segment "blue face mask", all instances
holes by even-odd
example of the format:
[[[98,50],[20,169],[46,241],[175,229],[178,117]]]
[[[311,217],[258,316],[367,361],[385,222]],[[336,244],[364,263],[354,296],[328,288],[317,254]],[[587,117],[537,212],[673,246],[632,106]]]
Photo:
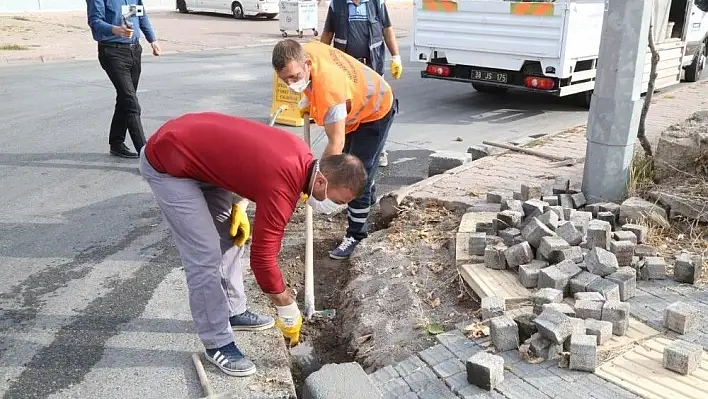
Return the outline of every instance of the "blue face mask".
[[[313,211],[318,213],[325,214],[330,214],[338,210],[340,206],[328,198],[327,197],[327,183],[325,178],[325,200],[316,200],[312,194],[307,198],[307,204],[312,207]],[[315,167],[315,173],[314,177],[316,177],[318,173],[324,177],[319,169],[319,161],[317,161]],[[311,193],[314,187],[314,183],[315,179],[313,177],[313,184],[312,182]]]

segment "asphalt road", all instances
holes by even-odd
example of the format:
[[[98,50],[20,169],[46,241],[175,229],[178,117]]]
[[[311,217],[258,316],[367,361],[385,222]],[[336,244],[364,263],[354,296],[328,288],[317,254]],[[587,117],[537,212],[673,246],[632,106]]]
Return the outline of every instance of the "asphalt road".
[[[182,272],[171,241],[146,184],[140,178],[135,162],[108,157],[107,132],[115,94],[97,61],[5,67],[0,70],[0,278],[0,390],[6,398],[65,397],[139,398],[196,397],[202,395],[189,360],[189,352],[201,349],[191,325]],[[420,80],[417,65],[406,65],[404,78],[393,83],[402,106],[390,136],[391,165],[379,180],[379,193],[423,179],[427,171],[427,154],[438,149],[464,151],[471,145],[486,139],[505,141],[534,134],[557,131],[584,122],[586,112],[563,101],[525,95],[491,97],[477,93],[467,84]],[[266,120],[269,113],[272,82],[268,48],[252,48],[247,50],[185,53],[157,59],[145,54],[140,96],[145,129],[149,134],[167,120],[187,112],[212,110]],[[258,355],[261,370],[277,369],[282,362],[255,338],[244,338],[249,351]]]

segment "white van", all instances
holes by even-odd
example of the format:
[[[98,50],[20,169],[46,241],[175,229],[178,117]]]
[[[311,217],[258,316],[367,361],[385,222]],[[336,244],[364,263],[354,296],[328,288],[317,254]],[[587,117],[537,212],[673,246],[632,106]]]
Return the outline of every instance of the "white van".
[[[701,74],[706,65],[706,59],[708,55],[708,12],[708,1],[704,0],[696,0],[691,10],[689,17],[689,25],[686,36],[686,48],[683,68],[685,73],[684,77],[686,81],[693,82],[697,81],[701,78]]]
[[[181,13],[186,13],[191,11],[200,12],[227,13],[232,14],[235,19],[242,19],[248,17],[264,17],[268,19],[273,19],[277,17],[279,10],[278,0],[240,0],[236,1],[232,0],[176,0],[176,8]]]

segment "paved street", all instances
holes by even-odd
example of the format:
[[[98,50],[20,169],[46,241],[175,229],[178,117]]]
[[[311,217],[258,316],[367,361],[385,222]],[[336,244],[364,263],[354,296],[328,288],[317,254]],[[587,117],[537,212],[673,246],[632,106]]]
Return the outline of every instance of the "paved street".
[[[189,317],[183,276],[172,243],[146,184],[139,178],[136,163],[108,157],[107,131],[114,100],[113,89],[96,61],[4,67],[0,75],[2,143],[0,151],[0,313],[0,390],[8,398],[41,397],[99,397],[108,398],[197,397],[202,394],[189,359],[190,352],[201,349]],[[554,132],[584,122],[586,112],[563,101],[518,95],[494,98],[479,94],[466,84],[420,80],[419,66],[407,64],[403,79],[394,83],[402,110],[390,135],[391,165],[379,181],[380,193],[424,178],[427,171],[427,153],[444,149],[461,151],[486,139],[504,141],[533,134]],[[149,134],[168,119],[187,112],[212,110],[266,120],[270,109],[272,74],[269,62],[270,47],[225,51],[184,53],[157,59],[146,54],[140,94],[145,129]],[[259,375],[248,382],[250,389],[243,397],[271,397],[257,394],[260,382],[287,385],[288,376],[277,374],[286,362],[266,346],[278,338],[275,330],[264,338],[243,337],[247,353],[258,359]],[[214,384],[222,390],[233,389],[233,380],[217,379]],[[253,303],[264,303],[252,294]],[[320,152],[324,142],[315,147]]]

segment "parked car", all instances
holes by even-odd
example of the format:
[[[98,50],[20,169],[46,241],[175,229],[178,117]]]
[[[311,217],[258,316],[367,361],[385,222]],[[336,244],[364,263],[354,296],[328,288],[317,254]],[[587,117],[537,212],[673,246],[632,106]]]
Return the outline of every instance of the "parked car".
[[[696,0],[691,10],[686,38],[686,42],[685,59],[691,62],[684,66],[684,77],[686,81],[693,82],[700,80],[702,72],[706,65],[706,61],[708,54],[708,0]]]
[[[181,13],[187,13],[191,11],[200,12],[227,13],[231,13],[235,19],[242,19],[248,17],[264,17],[268,19],[273,19],[278,16],[279,8],[278,0],[240,0],[236,1],[230,0],[176,0],[176,9]]]

